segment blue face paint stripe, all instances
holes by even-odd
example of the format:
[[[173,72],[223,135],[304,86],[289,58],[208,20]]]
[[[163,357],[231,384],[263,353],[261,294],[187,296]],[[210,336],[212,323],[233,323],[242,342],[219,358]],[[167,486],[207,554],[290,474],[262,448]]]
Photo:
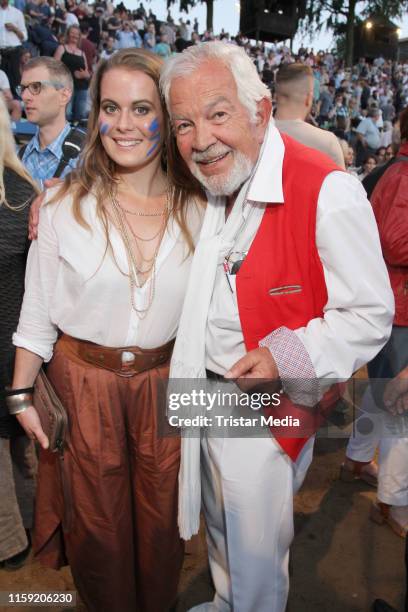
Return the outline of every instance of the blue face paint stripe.
[[[101,123],[100,126],[100,132],[102,135],[106,135],[110,128],[109,124],[105,123]]]
[[[155,132],[157,131],[159,127],[159,123],[157,118],[154,118],[151,123],[148,129],[149,129],[150,132]]]

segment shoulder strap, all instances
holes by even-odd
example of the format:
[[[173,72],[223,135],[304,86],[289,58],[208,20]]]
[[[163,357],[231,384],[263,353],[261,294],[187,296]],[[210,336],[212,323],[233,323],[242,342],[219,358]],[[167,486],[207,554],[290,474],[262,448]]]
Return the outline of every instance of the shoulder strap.
[[[27,144],[23,145],[19,148],[17,155],[20,160],[22,160],[26,149],[27,148]]]

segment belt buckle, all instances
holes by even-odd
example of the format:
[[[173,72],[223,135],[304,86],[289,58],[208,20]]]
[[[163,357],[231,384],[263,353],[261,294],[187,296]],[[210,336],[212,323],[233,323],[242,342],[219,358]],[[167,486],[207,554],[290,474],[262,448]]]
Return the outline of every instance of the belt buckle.
[[[122,351],[121,355],[122,367],[117,373],[120,377],[130,378],[137,374],[138,372],[129,368],[133,366],[136,360],[136,354],[131,351]],[[133,360],[124,359],[125,355],[133,355]]]

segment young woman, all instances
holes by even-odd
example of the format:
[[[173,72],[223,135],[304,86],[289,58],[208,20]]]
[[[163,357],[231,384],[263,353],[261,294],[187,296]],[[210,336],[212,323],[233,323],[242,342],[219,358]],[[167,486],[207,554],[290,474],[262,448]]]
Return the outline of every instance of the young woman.
[[[22,565],[29,551],[28,530],[32,527],[36,461],[32,441],[24,435],[24,431],[13,418],[8,415],[4,391],[4,387],[11,384],[12,379],[15,350],[12,341],[12,335],[17,325],[23,296],[25,267],[28,248],[27,227],[29,205],[38,190],[16,155],[15,145],[11,130],[8,111],[0,95],[0,497],[0,562],[8,569],[16,569]]]
[[[362,168],[362,170],[360,174],[358,174],[358,180],[363,181],[366,176],[368,176],[377,165],[377,161],[375,156],[373,155],[368,155],[364,161]]]
[[[80,47],[81,33],[79,26],[71,25],[67,31],[65,44],[59,45],[54,54],[55,59],[61,60],[65,64],[72,74],[74,85],[72,100],[68,108],[68,119],[74,122],[78,122],[86,118],[87,110],[87,100],[91,67],[88,67],[86,56]]]
[[[125,49],[99,65],[91,84],[92,103],[87,144],[80,168],[41,210],[38,239],[30,250],[24,302],[14,343],[18,346],[13,388],[23,389],[32,385],[43,361],[51,360],[47,373],[69,415],[69,436],[64,462],[64,476],[71,494],[64,502],[56,458],[46,451],[47,441],[32,404],[17,416],[28,434],[42,445],[36,513],[35,552],[52,567],[60,567],[65,551],[79,592],[89,610],[117,612],[158,612],[167,610],[175,600],[183,553],[176,522],[179,438],[158,436],[158,396],[161,382],[168,376],[168,365],[185,291],[194,237],[198,235],[201,219],[199,193],[186,193],[171,185],[164,170],[164,144],[168,125],[157,87],[162,60],[145,50]]]

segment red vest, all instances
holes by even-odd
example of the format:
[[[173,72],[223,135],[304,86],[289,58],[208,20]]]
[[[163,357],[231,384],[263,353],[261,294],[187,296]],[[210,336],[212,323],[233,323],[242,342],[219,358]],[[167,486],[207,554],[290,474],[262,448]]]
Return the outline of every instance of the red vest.
[[[239,314],[245,343],[248,351],[258,347],[259,341],[276,329],[283,326],[293,330],[305,326],[311,319],[323,317],[323,309],[328,299],[323,270],[315,242],[317,205],[320,189],[324,179],[330,172],[341,169],[324,154],[304,146],[286,135],[281,134],[285,147],[283,166],[283,187],[284,203],[268,203],[258,231],[236,278],[236,285]],[[279,437],[279,428],[271,427],[273,434],[285,452],[295,461],[306,441],[318,429],[320,422],[315,417],[317,411],[306,410],[293,404],[286,396],[282,396],[280,406],[265,412],[279,418],[288,415],[301,420],[303,436],[307,430],[306,437],[299,438],[299,427],[284,428],[284,437]],[[300,285],[301,292],[269,294],[270,289],[283,287],[289,285]]]

